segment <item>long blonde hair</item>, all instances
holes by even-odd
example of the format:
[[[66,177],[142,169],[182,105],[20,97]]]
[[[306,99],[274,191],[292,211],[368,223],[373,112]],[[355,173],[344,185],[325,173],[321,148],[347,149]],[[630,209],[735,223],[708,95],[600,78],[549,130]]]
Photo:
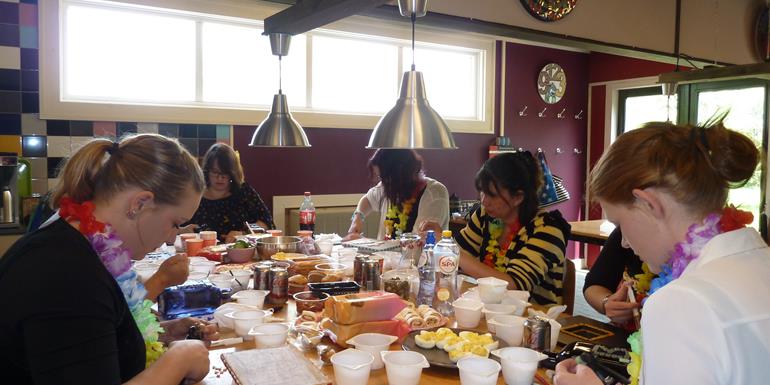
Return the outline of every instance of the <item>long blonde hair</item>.
[[[683,126],[665,122],[651,122],[641,128],[622,134],[602,156],[590,174],[589,191],[593,199],[600,199],[616,204],[631,204],[635,200],[631,190],[652,187],[665,188],[677,201],[686,205],[697,214],[705,214],[721,209],[726,203],[729,188],[743,185],[751,178],[759,160],[759,152],[755,144],[743,134],[727,129],[719,121],[709,127]]]
[[[66,163],[61,170],[59,184],[53,189],[51,202],[54,208],[58,207],[61,198],[66,196],[78,202],[91,200],[99,202],[107,201],[118,192],[130,187],[136,187],[152,192],[155,196],[155,202],[161,204],[173,204],[188,189],[192,188],[195,192],[200,193],[204,187],[203,175],[194,157],[175,140],[156,134],[140,134],[122,138],[119,143],[106,139],[94,139],[78,150]]]

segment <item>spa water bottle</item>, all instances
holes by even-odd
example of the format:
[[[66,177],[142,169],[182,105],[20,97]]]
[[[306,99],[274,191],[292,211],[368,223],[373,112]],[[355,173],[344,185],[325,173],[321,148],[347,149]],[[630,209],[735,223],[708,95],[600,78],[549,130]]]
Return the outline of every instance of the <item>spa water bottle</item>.
[[[432,304],[436,282],[436,268],[435,261],[433,257],[433,250],[435,243],[435,236],[434,231],[429,230],[426,235],[425,243],[420,261],[424,260],[425,262],[420,266],[418,268],[420,282],[417,300],[417,305],[426,305],[430,306]]]
[[[314,205],[311,198],[310,192],[304,192],[304,199],[299,208],[300,212],[300,223],[299,230],[305,230],[314,231],[314,224],[315,220],[316,212]]]
[[[432,307],[444,316],[449,317],[453,315],[453,308],[452,303],[457,297],[457,272],[459,264],[459,246],[453,241],[451,230],[444,230],[442,233],[442,238],[433,249],[434,266],[436,266],[435,291],[432,303]]]

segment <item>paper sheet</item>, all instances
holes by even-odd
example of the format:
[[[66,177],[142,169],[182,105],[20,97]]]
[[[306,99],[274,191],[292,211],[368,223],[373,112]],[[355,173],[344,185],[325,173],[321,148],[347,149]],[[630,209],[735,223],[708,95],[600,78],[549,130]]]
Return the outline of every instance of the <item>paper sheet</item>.
[[[331,384],[330,380],[301,353],[292,346],[287,345],[279,348],[257,349],[222,354],[222,360],[229,370],[235,382],[239,385],[286,385],[305,384],[309,385],[324,384]]]

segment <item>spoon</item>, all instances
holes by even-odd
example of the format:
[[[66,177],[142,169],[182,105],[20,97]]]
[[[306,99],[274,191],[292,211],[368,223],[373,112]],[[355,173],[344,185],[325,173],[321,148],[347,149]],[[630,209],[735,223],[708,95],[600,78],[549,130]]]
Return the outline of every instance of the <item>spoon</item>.
[[[235,277],[232,271],[233,270],[228,270],[229,273],[234,279],[238,284],[240,287],[245,288],[243,284],[236,278]]]

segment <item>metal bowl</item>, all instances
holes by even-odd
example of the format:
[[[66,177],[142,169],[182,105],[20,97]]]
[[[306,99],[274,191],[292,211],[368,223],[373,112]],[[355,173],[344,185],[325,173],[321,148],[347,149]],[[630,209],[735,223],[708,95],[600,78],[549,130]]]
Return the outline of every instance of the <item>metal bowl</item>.
[[[258,256],[262,260],[269,260],[271,256],[280,251],[293,253],[299,251],[299,246],[302,241],[300,237],[294,236],[279,236],[277,237],[265,237],[258,239],[256,248]]]

